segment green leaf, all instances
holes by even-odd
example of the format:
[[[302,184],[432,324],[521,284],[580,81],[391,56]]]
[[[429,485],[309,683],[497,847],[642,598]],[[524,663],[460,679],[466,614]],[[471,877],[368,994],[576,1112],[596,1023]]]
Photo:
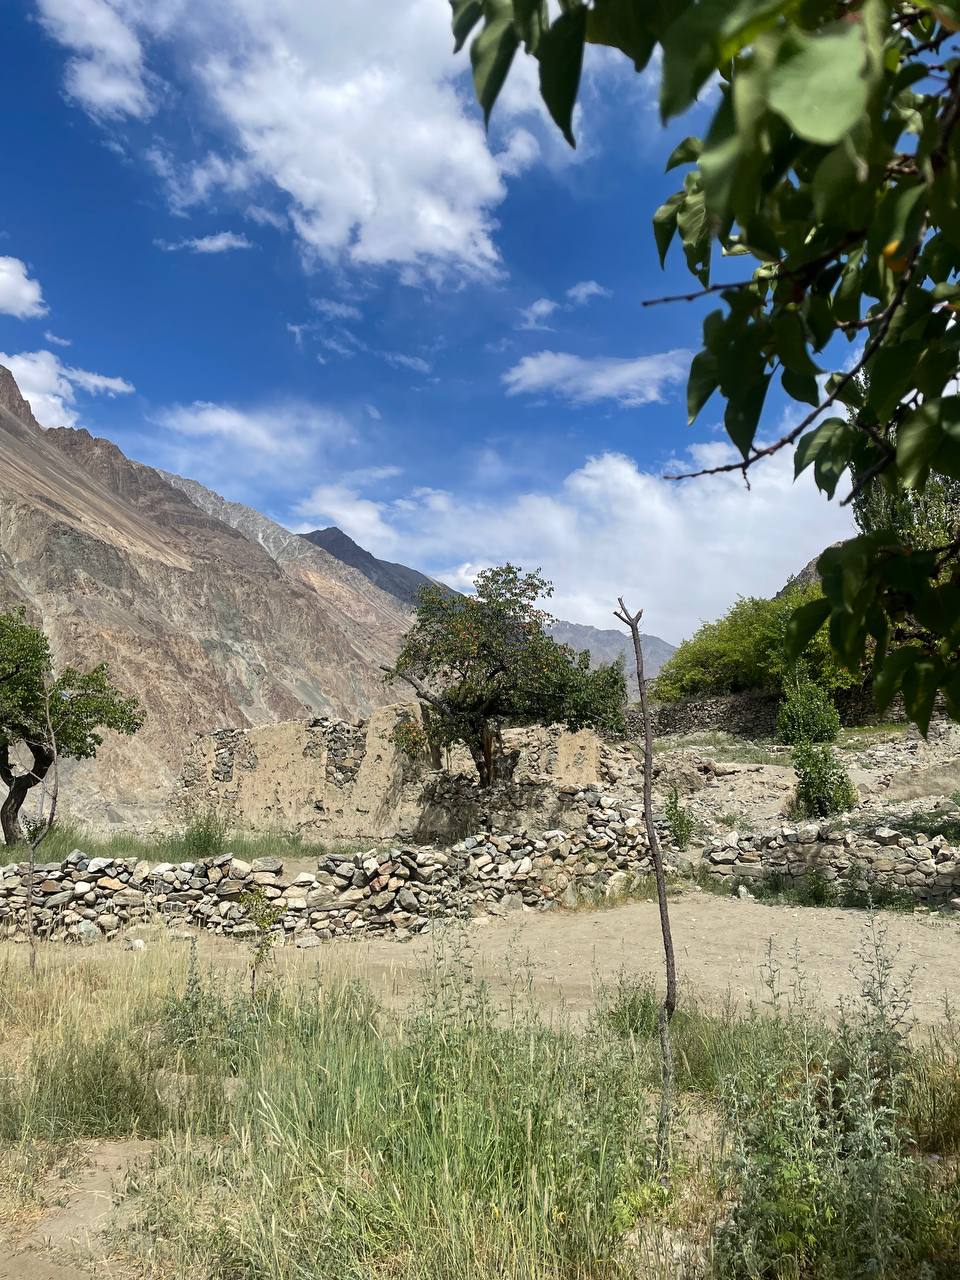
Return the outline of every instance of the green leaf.
[[[536,55],[542,35],[549,28],[549,13],[545,0],[513,0],[514,19],[517,30],[527,52]]]
[[[867,52],[860,23],[850,22],[825,34],[811,36],[796,30],[783,39],[779,57],[770,77],[769,108],[781,116],[799,136],[811,142],[832,145],[840,141],[860,119],[866,108],[870,87],[867,77]]]
[[[796,610],[788,621],[786,631],[786,641],[787,657],[790,662],[796,662],[817,632],[821,629],[831,613],[831,602],[824,597],[807,603]]]
[[[664,266],[666,254],[677,230],[678,218],[678,211],[685,198],[685,192],[677,192],[660,205],[654,214],[653,223],[654,235],[658,250],[661,268]]]
[[[541,37],[538,52],[540,67],[540,87],[542,96],[554,120],[571,146],[576,145],[572,129],[572,117],[580,81],[586,28],[587,9],[580,4],[560,16]]]
[[[651,6],[638,4],[636,0],[595,0],[594,7],[588,11],[586,31],[586,38],[588,42],[618,49],[632,59],[637,71],[642,71],[646,66],[656,45],[656,36],[645,20]]]
[[[711,352],[704,350],[695,355],[691,364],[687,388],[688,423],[692,424],[703,406],[719,384],[719,369],[717,359]]]
[[[484,112],[485,122],[489,124],[490,114],[508,73],[519,44],[519,39],[513,20],[512,0],[484,0],[485,26],[470,46],[475,88],[478,100]]]
[[[747,380],[739,395],[729,397],[724,419],[725,428],[733,442],[740,450],[745,459],[748,455],[756,433],[771,375],[765,373],[751,381]]]
[[[693,136],[688,136],[679,143],[670,154],[665,167],[667,172],[683,164],[696,162],[699,158],[703,149],[703,144],[701,140]]]
[[[820,399],[818,382],[814,375],[799,374],[790,369],[785,368],[781,375],[781,382],[785,391],[794,399],[815,406],[819,404]]]
[[[806,345],[807,338],[802,319],[796,310],[784,310],[773,320],[772,331],[775,351],[785,366],[799,373],[817,376],[821,372],[808,353]]]
[[[710,223],[702,190],[688,189],[677,213],[677,227],[684,250],[688,268],[705,286],[709,284],[711,239],[710,234]]]
[[[482,0],[451,0],[452,13],[452,27],[455,40],[455,53],[461,50],[473,28],[483,15],[483,9]]]
[[[929,658],[919,658],[905,669],[902,680],[902,689],[905,705],[911,718],[925,736],[928,732],[933,709],[940,682],[942,671],[940,664]]]
[[[795,452],[795,477],[813,463],[816,482],[819,488],[832,499],[838,482],[851,463],[851,456],[859,438],[856,428],[845,420],[835,417],[826,420],[801,438]]]
[[[888,655],[875,674],[873,685],[875,701],[880,712],[884,712],[891,704],[902,684],[905,674],[914,663],[924,660],[926,656],[923,650],[916,646],[911,645],[897,649]]]

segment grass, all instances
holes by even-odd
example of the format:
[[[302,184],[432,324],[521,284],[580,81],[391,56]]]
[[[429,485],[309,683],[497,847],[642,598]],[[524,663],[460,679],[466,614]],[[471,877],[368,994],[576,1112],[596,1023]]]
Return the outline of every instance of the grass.
[[[888,910],[911,912],[921,905],[911,892],[892,886],[877,884],[869,885],[853,878],[830,881],[816,868],[812,868],[798,881],[773,872],[758,878],[722,877],[703,872],[695,878],[701,889],[719,896],[734,896],[743,885],[758,902],[778,906],[824,907],[879,911]]]
[[[200,817],[177,831],[164,834],[144,834],[119,832],[103,835],[86,830],[68,821],[57,823],[38,851],[38,860],[42,862],[62,861],[73,850],[79,848],[88,856],[132,860],[181,862],[198,860],[229,852],[244,860],[270,856],[291,860],[312,860],[332,854],[349,854],[370,849],[370,842],[328,842],[312,840],[297,833],[283,831],[248,833],[231,831],[206,817]],[[0,863],[26,860],[29,855],[27,846],[0,846]]]
[[[624,974],[598,993],[595,1013],[585,1025],[542,1016],[520,978],[505,1007],[496,1007],[456,943],[427,970],[422,991],[403,1013],[387,1014],[362,986],[321,973],[322,981],[276,981],[253,1000],[240,981],[201,968],[195,954],[159,948],[103,967],[86,958],[42,966],[33,985],[20,952],[0,962],[0,1213],[4,1218],[37,1192],[46,1170],[90,1138],[156,1138],[154,1162],[135,1178],[126,1222],[111,1247],[175,1280],[621,1280],[807,1278],[811,1280],[948,1280],[960,1266],[960,1031],[949,1010],[928,1036],[910,1038],[906,1008],[874,926],[861,960],[864,998],[831,1021],[809,1006],[802,974],[786,981],[770,964],[766,1005],[708,1007],[683,990],[673,1032],[680,1100],[673,1140],[673,1177],[666,1188],[653,1176],[653,1143],[659,1074],[656,986],[648,977]]]

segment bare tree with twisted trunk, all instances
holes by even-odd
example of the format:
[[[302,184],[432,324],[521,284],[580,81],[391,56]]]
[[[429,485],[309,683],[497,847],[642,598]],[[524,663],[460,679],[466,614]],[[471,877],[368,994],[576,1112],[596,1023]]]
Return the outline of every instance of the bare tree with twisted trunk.
[[[657,1169],[662,1179],[667,1179],[670,1163],[670,1138],[674,1085],[674,1064],[670,1034],[670,1023],[676,1008],[676,964],[668,906],[664,866],[653,818],[652,801],[653,739],[639,626],[644,610],[631,614],[620,596],[614,616],[629,628],[633,642],[644,737],[644,764],[643,807],[646,832],[655,874],[665,964],[666,988],[658,1019],[662,1072],[661,1101],[657,1141]]]

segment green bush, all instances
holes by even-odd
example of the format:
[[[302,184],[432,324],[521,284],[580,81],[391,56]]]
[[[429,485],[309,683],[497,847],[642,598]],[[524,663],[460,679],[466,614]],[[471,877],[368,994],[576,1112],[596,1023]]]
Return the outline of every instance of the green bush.
[[[847,773],[829,745],[801,742],[793,750],[793,762],[797,777],[797,785],[794,800],[794,812],[798,817],[822,818],[851,809],[856,802],[856,791]]]
[[[695,830],[696,824],[690,812],[681,804],[678,791],[675,786],[671,791],[665,806],[665,817],[672,840],[680,850],[685,850]]]
[[[226,841],[227,831],[226,823],[217,814],[213,807],[192,816],[182,832],[170,841],[185,860],[197,861],[218,856],[223,852]]]
[[[804,675],[800,675],[788,685],[777,715],[777,736],[780,741],[793,746],[803,742],[822,743],[832,743],[837,740],[840,730],[840,716],[827,691],[821,686]]]
[[[820,597],[820,585],[794,586],[775,599],[740,598],[722,619],[702,625],[691,638],[683,642],[656,676],[655,691],[657,698],[667,702],[699,694],[718,695],[756,689],[778,692],[785,687],[792,671],[785,649],[786,626],[795,609]],[[804,659],[812,679],[826,690],[851,687],[860,680],[838,665],[832,656],[826,631],[821,629],[808,646]]]

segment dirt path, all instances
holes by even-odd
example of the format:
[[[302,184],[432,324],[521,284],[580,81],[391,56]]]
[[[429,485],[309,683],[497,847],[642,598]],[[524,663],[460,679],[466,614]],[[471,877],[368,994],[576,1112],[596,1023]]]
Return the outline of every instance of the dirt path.
[[[851,968],[863,943],[868,919],[865,911],[769,906],[688,890],[672,902],[671,908],[681,988],[709,1000],[731,996],[740,1001],[763,995],[761,973],[771,938],[782,969],[789,969],[794,945],[812,993],[828,1007],[860,990]],[[593,1007],[597,979],[610,980],[620,969],[657,975],[662,964],[659,924],[655,902],[640,902],[613,909],[559,914],[548,913],[479,921],[468,926],[465,935],[475,962],[496,990],[506,989],[505,960],[529,975],[534,993],[548,1008],[562,1005],[573,1014],[585,1014]],[[890,951],[899,951],[897,970],[902,977],[913,967],[913,1009],[920,1022],[934,1021],[942,1012],[944,994],[955,992],[956,959],[960,953],[960,916],[884,912],[880,917]],[[435,942],[420,937],[406,946],[388,942],[328,944],[318,952],[322,968],[340,967],[365,979],[388,1004],[403,1004],[417,987],[417,973],[430,959]],[[317,964],[318,949],[298,955],[285,950],[284,965],[296,969]]]
[[[140,1141],[103,1141],[91,1146],[84,1161],[74,1175],[54,1182],[47,1189],[47,1210],[43,1217],[12,1245],[0,1242],[0,1280],[90,1280],[90,1265],[94,1264],[98,1280],[122,1280],[130,1272],[116,1268],[103,1253],[98,1236],[117,1204],[127,1175],[137,1162],[148,1157],[152,1144]]]

